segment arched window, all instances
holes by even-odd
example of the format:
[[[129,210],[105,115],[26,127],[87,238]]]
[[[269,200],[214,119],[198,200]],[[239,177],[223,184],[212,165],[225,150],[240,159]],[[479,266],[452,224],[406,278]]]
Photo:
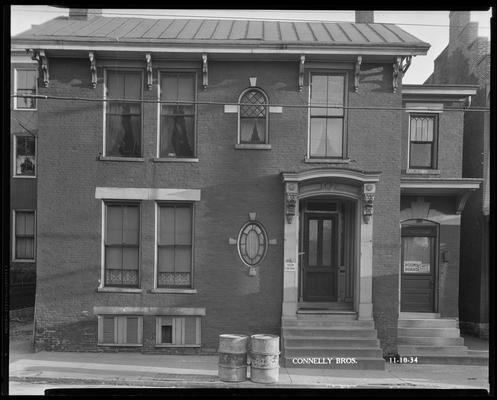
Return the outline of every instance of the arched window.
[[[268,137],[267,133],[268,129],[268,99],[265,93],[261,90],[257,88],[249,88],[240,95],[239,101],[240,105],[239,112],[239,127],[238,142],[241,144],[263,144],[268,143]]]

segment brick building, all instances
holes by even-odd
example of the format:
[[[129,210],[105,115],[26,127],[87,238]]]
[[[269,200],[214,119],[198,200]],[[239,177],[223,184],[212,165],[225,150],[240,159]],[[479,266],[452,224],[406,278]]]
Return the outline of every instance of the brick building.
[[[401,86],[412,56],[424,55],[430,46],[392,24],[373,24],[371,12],[358,12],[356,23],[343,23],[113,18],[77,9],[12,38],[14,48],[27,49],[39,60],[39,102],[38,176],[37,257],[38,267],[35,318],[35,344],[38,349],[101,351],[185,352],[216,352],[219,333],[270,333],[282,336],[283,359],[288,365],[297,356],[355,357],[360,368],[384,368],[384,354],[423,355],[406,326],[424,327],[433,332],[445,329],[447,340],[423,344],[466,354],[456,326],[460,213],[468,194],[479,187],[479,179],[462,178],[463,102],[476,93],[474,86]]]
[[[483,338],[488,338],[489,320],[489,236],[490,190],[490,112],[470,112],[464,117],[463,177],[483,178],[483,184],[468,200],[462,216],[461,279],[464,284],[460,286],[460,325],[464,331]],[[467,84],[476,85],[477,93],[470,104],[472,108],[490,107],[490,44],[487,37],[478,36],[478,23],[471,21],[471,13],[467,11],[450,12],[450,21],[449,44],[435,60],[433,74],[426,80],[427,84]]]

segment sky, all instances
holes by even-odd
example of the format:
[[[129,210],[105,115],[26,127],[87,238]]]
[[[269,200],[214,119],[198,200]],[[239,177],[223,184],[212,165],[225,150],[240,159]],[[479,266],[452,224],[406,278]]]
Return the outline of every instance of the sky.
[[[374,11],[375,22],[384,23],[394,23],[421,40],[432,44],[427,55],[414,57],[410,67],[403,79],[403,83],[412,84],[422,84],[433,71],[433,61],[448,44],[449,32],[449,11]],[[273,19],[336,21],[354,21],[354,11],[339,10],[335,11],[327,10],[251,10],[167,9],[103,9],[103,16],[115,16],[123,14],[127,16],[139,16],[148,18],[177,17],[199,18],[203,17],[224,18]],[[11,7],[11,35],[15,35],[28,29],[33,25],[42,23],[58,16],[68,16],[68,9],[45,6],[20,5]],[[490,24],[491,10],[486,11],[471,11],[471,20],[479,23],[479,35],[490,38]]]

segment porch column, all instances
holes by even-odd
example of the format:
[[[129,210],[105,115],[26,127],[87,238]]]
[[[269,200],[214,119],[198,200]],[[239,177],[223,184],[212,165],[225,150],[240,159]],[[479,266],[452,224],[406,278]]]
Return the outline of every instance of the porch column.
[[[298,212],[298,182],[285,182],[285,211],[284,230],[284,262],[283,269],[284,273],[283,286],[283,295],[282,316],[294,318],[296,317],[298,297],[298,236],[299,228],[298,223],[299,219]]]
[[[373,236],[373,203],[376,185],[371,183],[367,183],[363,185],[362,215],[360,217],[360,270],[358,320],[370,320],[373,318],[372,291],[372,272],[373,250],[372,242]]]

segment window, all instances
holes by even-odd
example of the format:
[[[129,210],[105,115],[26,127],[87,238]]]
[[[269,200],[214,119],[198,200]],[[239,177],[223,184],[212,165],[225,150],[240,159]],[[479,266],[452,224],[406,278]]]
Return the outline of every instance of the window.
[[[309,147],[310,157],[317,158],[343,158],[345,153],[344,126],[344,118],[345,112],[343,108],[324,108],[327,107],[336,106],[343,107],[345,102],[345,74],[311,74],[310,103],[310,132]],[[321,106],[320,108],[311,106]]]
[[[14,260],[35,260],[35,211],[14,211]]]
[[[158,209],[158,228],[157,251],[157,287],[164,288],[179,287],[192,288],[192,239],[193,233],[192,214],[193,206],[190,204],[159,204]]]
[[[160,141],[159,157],[179,157],[190,158],[195,156],[195,104],[179,103],[182,101],[191,102],[195,101],[196,75],[192,72],[169,72],[160,74],[160,101],[177,102],[176,104],[172,103],[164,103],[160,104]]]
[[[35,168],[36,166],[36,140],[34,136],[18,135],[14,135],[14,158],[15,162],[14,171],[14,176],[29,176],[34,177],[36,172]]]
[[[249,222],[243,226],[239,234],[238,243],[238,249],[240,257],[245,264],[249,266],[254,266],[260,263],[264,258],[266,254],[268,241],[266,232],[262,225],[257,222]]]
[[[410,130],[409,153],[409,168],[418,169],[435,169],[437,166],[437,133],[438,119],[436,115],[410,114]]]
[[[19,95],[36,95],[37,89],[36,74],[36,70],[16,69],[15,72],[15,84],[16,88],[15,92]],[[36,109],[36,98],[19,97],[15,97],[15,109],[21,110],[22,109],[30,109],[32,110]]]
[[[139,248],[140,226],[140,208],[139,204],[119,204],[107,203],[106,208],[105,240],[104,244],[105,248],[105,286],[138,287],[139,283]]]
[[[142,74],[138,71],[110,71],[106,70],[106,91],[105,114],[106,125],[105,142],[105,155],[119,157],[141,157],[142,106],[141,102],[125,101],[118,101],[122,99],[140,100],[142,93]]]
[[[98,316],[98,344],[103,345],[142,345],[142,333],[143,317],[139,316],[121,316],[106,315],[102,316]]]
[[[183,316],[179,317],[173,316],[158,316],[156,319],[156,345],[162,346],[179,347],[199,347],[201,343],[201,318],[198,316]]]
[[[264,144],[268,142],[267,134],[268,126],[268,99],[262,90],[256,88],[252,88],[243,92],[239,100],[240,105],[239,118],[239,144]]]

